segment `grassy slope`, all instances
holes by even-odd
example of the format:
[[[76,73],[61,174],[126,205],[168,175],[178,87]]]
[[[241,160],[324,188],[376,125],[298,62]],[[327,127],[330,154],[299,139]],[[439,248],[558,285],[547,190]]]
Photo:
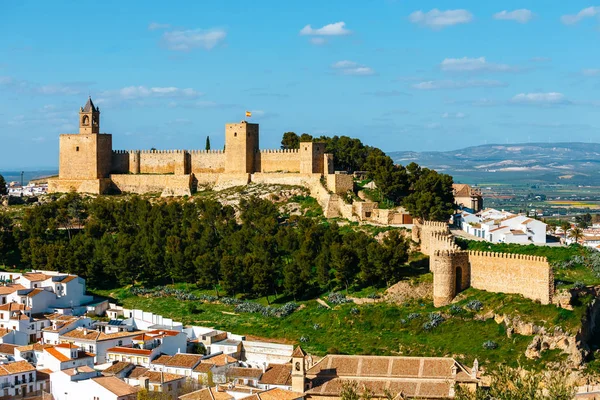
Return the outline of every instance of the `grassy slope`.
[[[381,303],[360,305],[348,304],[336,306],[329,310],[322,307],[314,300],[302,302],[304,307],[286,318],[265,317],[259,314],[244,314],[232,315],[235,307],[219,304],[198,304],[193,313],[187,302],[171,298],[156,298],[131,296],[127,288],[114,291],[99,291],[95,294],[110,296],[117,299],[127,308],[140,308],[173,318],[187,324],[201,325],[238,333],[298,343],[303,336],[310,340],[302,345],[312,353],[322,355],[328,352],[352,354],[454,356],[469,364],[477,357],[482,364],[505,363],[514,366],[521,365],[530,368],[543,368],[546,361],[555,361],[565,357],[554,352],[547,352],[541,361],[533,361],[525,359],[524,352],[532,337],[515,335],[511,338],[507,338],[504,326],[496,324],[492,318],[485,321],[475,318],[475,313],[467,310],[456,316],[449,316],[448,308],[434,309],[430,301],[414,301],[401,305]],[[482,315],[491,310],[512,315],[519,314],[526,321],[542,323],[546,326],[561,326],[570,331],[576,330],[582,310],[569,311],[558,309],[554,306],[543,306],[517,296],[508,296],[469,289],[458,304],[464,306],[470,299],[478,299],[484,303],[484,309],[477,314]],[[442,312],[448,319],[429,333],[421,326],[427,321],[429,312]],[[500,345],[494,350],[484,350],[481,344],[490,339]],[[410,320],[408,314],[419,313],[420,317]]]

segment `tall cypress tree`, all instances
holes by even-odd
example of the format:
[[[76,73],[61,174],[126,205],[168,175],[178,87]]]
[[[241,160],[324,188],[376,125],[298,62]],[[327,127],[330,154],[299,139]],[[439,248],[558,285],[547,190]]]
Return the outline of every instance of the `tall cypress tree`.
[[[207,150],[207,151],[211,149],[210,141],[210,137],[208,136],[207,135],[206,141],[205,150]]]

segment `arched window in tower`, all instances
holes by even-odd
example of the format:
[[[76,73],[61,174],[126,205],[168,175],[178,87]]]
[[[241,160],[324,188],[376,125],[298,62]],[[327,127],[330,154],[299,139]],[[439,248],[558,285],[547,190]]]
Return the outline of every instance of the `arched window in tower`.
[[[99,125],[98,124],[98,118],[97,116],[93,116],[92,120],[92,124],[95,126]]]
[[[237,132],[234,132],[234,137],[237,137]]]
[[[82,125],[86,125],[85,126],[89,125],[89,117],[88,115],[84,115],[82,119]]]

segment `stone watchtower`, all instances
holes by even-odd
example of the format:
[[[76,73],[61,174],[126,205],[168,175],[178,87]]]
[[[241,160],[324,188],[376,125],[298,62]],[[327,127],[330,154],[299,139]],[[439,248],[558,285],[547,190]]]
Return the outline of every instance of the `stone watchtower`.
[[[291,375],[292,379],[292,391],[299,393],[304,393],[305,389],[306,368],[306,364],[305,360],[306,354],[299,345],[292,353],[292,371]]]
[[[59,178],[50,182],[50,190],[54,192],[67,192],[71,190],[93,193],[101,193],[105,191],[109,182],[112,159],[112,134],[100,134],[100,110],[94,105],[90,96],[84,106],[79,109],[79,134],[61,134],[59,141],[60,152],[59,157]]]
[[[255,172],[256,155],[259,149],[259,125],[243,121],[236,124],[227,124],[225,135],[225,173],[243,173],[250,174]]]

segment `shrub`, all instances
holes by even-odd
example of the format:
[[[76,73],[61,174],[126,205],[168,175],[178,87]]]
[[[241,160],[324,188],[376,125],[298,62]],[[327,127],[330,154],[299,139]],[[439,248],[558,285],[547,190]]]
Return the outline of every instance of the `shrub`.
[[[489,340],[483,343],[482,347],[487,350],[493,350],[497,348],[498,346],[498,344],[496,342]]]
[[[463,308],[455,304],[453,304],[449,309],[449,313],[452,315],[456,315],[461,313],[464,311]]]
[[[474,311],[480,311],[483,307],[483,305],[481,301],[475,299],[470,301],[466,304],[466,306],[467,308]]]
[[[309,341],[309,337],[307,336],[301,336],[299,340],[302,343],[308,343]]]
[[[423,329],[427,331],[429,331],[437,327],[446,320],[444,318],[440,313],[430,313],[428,317],[429,320],[423,324]]]
[[[317,330],[321,328],[321,325],[317,323],[316,322],[313,326],[313,330]]]
[[[259,313],[266,317],[285,317],[289,315],[295,311],[298,307],[297,303],[290,302],[281,307],[264,306],[258,303],[250,302],[244,302],[237,305],[234,310],[235,312],[244,313]]]
[[[420,317],[422,315],[419,313],[410,313],[409,315],[408,313],[407,319],[410,321],[414,319],[416,319]]]
[[[580,281],[574,283],[573,288],[577,290],[581,290],[585,288],[587,286],[582,282],[578,282]]]
[[[358,308],[354,307],[350,310],[350,311],[351,314],[356,315],[360,313],[358,312],[360,312]]]
[[[343,294],[338,292],[334,292],[329,294],[327,301],[332,304],[336,305],[345,304],[353,301],[349,299]]]

